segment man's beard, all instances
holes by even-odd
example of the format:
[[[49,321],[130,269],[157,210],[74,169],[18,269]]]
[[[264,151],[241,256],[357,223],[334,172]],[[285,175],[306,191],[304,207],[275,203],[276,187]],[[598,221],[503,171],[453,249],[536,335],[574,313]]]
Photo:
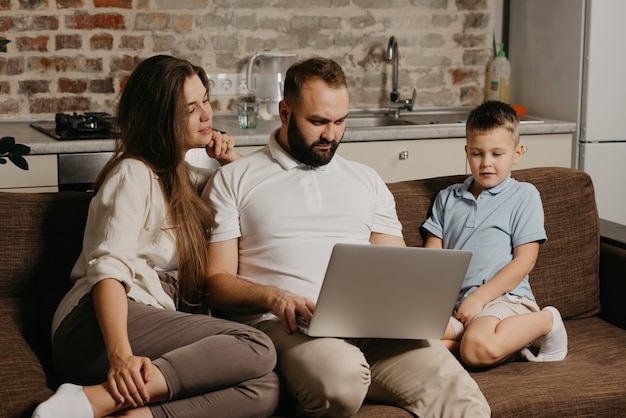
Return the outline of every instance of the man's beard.
[[[302,163],[310,166],[317,167],[328,164],[332,159],[339,144],[339,141],[330,141],[325,139],[321,139],[313,144],[308,146],[304,136],[296,123],[294,114],[292,112],[288,125],[288,143],[293,157]],[[314,146],[330,144],[331,146],[328,150],[320,151],[316,150]]]

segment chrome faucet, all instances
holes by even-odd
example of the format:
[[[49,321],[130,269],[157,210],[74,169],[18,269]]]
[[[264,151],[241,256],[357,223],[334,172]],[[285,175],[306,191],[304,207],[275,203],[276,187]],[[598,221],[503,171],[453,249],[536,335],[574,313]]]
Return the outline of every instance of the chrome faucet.
[[[391,36],[388,42],[385,59],[387,61],[392,61],[393,66],[392,79],[392,87],[390,95],[389,114],[395,116],[393,117],[398,118],[401,110],[412,110],[416,96],[416,89],[413,90],[413,94],[411,99],[401,100],[398,91],[398,64],[399,58],[397,41],[394,36]]]

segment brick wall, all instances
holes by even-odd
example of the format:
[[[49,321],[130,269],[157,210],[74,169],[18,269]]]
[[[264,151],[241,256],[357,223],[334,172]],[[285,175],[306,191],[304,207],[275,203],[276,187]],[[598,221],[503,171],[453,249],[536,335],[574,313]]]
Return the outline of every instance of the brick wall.
[[[297,52],[301,58],[317,55],[333,58],[342,65],[348,77],[352,107],[387,107],[392,65],[383,59],[388,37],[394,35],[398,39],[400,59],[399,84],[402,98],[409,98],[414,87],[418,90],[416,106],[474,105],[482,101],[485,68],[491,56],[495,8],[495,0],[0,0],[0,39],[10,39],[6,53],[0,53],[0,119],[50,119],[57,112],[114,111],[117,98],[127,76],[140,60],[155,54],[170,54],[186,58],[204,67],[208,73],[241,73],[254,52],[265,49]],[[218,97],[213,103],[216,110],[228,109],[237,97]]]

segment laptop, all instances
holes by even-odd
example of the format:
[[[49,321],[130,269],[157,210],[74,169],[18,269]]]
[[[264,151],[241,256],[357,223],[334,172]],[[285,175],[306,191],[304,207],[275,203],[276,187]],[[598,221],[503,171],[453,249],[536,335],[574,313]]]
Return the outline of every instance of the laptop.
[[[440,339],[443,335],[452,312],[472,255],[470,251],[408,247],[395,247],[374,245],[336,244],[332,251],[313,316],[309,324],[300,321],[300,331],[314,337],[409,339]]]

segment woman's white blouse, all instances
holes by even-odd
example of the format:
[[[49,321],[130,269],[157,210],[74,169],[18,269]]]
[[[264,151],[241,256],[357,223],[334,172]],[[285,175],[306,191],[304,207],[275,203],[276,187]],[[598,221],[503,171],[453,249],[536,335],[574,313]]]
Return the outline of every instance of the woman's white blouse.
[[[128,296],[138,302],[169,310],[176,310],[174,302],[166,293],[161,285],[157,270],[166,269],[176,265],[175,237],[169,223],[165,196],[157,175],[143,162],[133,159],[124,159],[114,169],[90,203],[84,238],[82,251],[71,273],[73,286],[57,308],[52,325],[53,334],[64,319],[78,303],[85,294],[89,293],[95,284],[104,279],[115,278],[125,285]]]

